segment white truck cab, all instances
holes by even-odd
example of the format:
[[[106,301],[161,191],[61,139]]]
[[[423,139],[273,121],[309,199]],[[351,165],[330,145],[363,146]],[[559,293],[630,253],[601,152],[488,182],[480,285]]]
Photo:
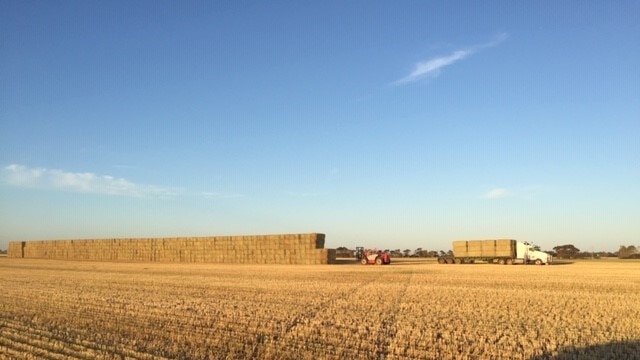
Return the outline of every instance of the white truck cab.
[[[522,242],[518,241],[516,246],[517,254],[517,259],[522,259],[523,263],[526,264],[534,263],[539,265],[544,264],[552,264],[552,257],[550,254],[540,251],[536,250],[533,244],[526,242]]]

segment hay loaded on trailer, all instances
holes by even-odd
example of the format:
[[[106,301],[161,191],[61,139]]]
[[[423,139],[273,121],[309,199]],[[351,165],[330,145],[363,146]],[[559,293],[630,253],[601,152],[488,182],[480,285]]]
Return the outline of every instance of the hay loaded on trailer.
[[[438,257],[438,263],[443,264],[454,264],[473,263],[477,261],[484,261],[488,263],[503,264],[538,264],[536,265],[549,264],[552,262],[552,256],[544,252],[536,250],[532,244],[511,239],[499,239],[497,240],[467,240],[453,241],[453,256],[444,256]]]

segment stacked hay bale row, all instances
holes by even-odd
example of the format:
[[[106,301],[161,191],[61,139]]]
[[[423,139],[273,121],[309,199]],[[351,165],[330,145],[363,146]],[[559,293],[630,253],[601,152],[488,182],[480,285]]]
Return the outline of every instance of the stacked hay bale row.
[[[19,258],[24,257],[23,248],[23,246],[24,242],[10,242],[8,248],[8,257],[12,257]]]
[[[322,264],[335,263],[335,249],[324,249],[324,234],[295,234],[273,235],[164,238],[135,239],[58,240],[46,241],[32,241],[25,243],[21,257],[16,243],[10,243],[10,256],[17,257],[73,260],[118,261],[183,262],[212,263],[292,264]]]

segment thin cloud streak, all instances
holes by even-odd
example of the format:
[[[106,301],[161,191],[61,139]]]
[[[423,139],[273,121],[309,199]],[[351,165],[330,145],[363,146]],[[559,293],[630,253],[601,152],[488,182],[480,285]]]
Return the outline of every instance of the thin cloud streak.
[[[401,85],[414,82],[428,76],[437,76],[441,69],[464,59],[482,49],[496,46],[502,42],[508,37],[506,33],[502,33],[489,42],[487,43],[481,44],[455,51],[448,55],[433,58],[417,63],[413,71],[408,75],[394,82],[393,85]]]
[[[510,193],[507,189],[503,188],[494,188],[486,193],[486,194],[482,197],[486,199],[493,200],[503,198],[504,198],[510,195]]]
[[[107,175],[98,175],[89,172],[81,173],[68,172],[56,169],[38,168],[32,168],[16,164],[12,164],[2,169],[2,179],[6,184],[17,187],[54,189],[85,193],[93,193],[109,195],[136,197],[158,197],[175,196],[176,192],[173,190],[153,185],[146,185],[133,183],[123,178],[117,178]]]
[[[394,84],[399,85],[414,82],[428,75],[437,75],[442,68],[463,59],[469,55],[470,51],[460,50],[446,56],[433,58],[426,61],[417,63],[413,72],[401,79],[395,82]]]

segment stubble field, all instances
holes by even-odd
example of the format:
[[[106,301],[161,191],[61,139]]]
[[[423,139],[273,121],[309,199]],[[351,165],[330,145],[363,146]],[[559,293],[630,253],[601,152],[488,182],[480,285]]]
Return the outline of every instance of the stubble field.
[[[602,260],[550,266],[440,265],[429,262],[394,262],[391,266],[334,265],[317,266],[117,263],[73,262],[0,258],[0,359],[382,359],[575,359],[639,358],[640,347],[640,263]]]

